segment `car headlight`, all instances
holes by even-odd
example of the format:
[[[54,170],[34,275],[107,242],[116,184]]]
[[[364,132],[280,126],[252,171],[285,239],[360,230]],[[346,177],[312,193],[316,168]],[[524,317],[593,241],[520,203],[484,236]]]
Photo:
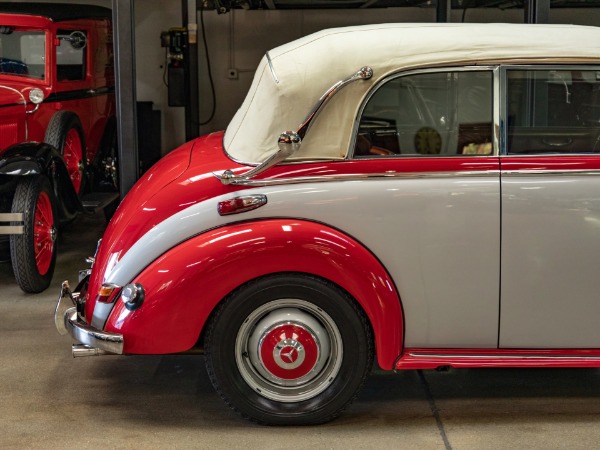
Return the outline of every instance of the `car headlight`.
[[[44,99],[44,93],[41,89],[37,88],[34,88],[29,91],[29,100],[34,104],[38,105],[42,103]]]

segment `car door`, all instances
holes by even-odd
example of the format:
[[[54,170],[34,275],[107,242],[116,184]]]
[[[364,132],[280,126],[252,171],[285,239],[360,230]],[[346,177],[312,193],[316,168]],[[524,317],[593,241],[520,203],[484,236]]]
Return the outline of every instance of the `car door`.
[[[358,121],[354,158],[362,161],[362,169],[374,164],[384,168],[388,177],[377,185],[377,193],[361,205],[361,215],[343,227],[375,253],[394,278],[401,298],[405,325],[404,346],[415,348],[497,348],[498,340],[500,224],[500,192],[498,155],[494,152],[495,122],[493,100],[497,87],[494,67],[472,67],[416,71],[393,76],[381,83],[369,97]],[[378,218],[375,206],[386,212],[384,217]],[[369,222],[369,234],[362,230],[364,220]],[[363,182],[363,193],[368,184]]]
[[[600,67],[578,66],[550,67],[534,66],[503,69],[506,104],[504,113],[507,126],[505,141],[506,154],[501,158],[502,220],[500,348],[600,348],[600,302],[598,298],[600,285]]]

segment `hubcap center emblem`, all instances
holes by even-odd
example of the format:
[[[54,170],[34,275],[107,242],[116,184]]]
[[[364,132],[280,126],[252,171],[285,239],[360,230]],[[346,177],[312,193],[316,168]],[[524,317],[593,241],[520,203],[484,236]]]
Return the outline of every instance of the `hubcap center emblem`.
[[[297,340],[288,338],[281,341],[273,348],[273,358],[276,364],[283,369],[290,370],[297,368],[304,362],[306,355],[304,347]]]

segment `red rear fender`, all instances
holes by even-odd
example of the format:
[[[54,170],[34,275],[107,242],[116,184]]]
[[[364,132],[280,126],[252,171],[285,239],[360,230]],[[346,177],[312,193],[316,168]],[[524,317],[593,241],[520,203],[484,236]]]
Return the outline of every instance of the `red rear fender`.
[[[358,242],[338,231],[322,224],[292,219],[278,219],[241,223],[219,228],[197,236],[168,251],[145,269],[134,281],[142,284],[145,290],[145,302],[138,310],[128,311],[121,302],[114,307],[105,330],[123,333],[125,340],[125,353],[158,354],[185,351],[195,344],[210,314],[220,301],[236,288],[258,277],[279,272],[297,272],[311,274],[329,280],[344,289],[357,300],[367,315],[374,331],[379,364],[384,369],[391,369],[402,349],[403,319],[399,297],[393,282],[380,262]]]

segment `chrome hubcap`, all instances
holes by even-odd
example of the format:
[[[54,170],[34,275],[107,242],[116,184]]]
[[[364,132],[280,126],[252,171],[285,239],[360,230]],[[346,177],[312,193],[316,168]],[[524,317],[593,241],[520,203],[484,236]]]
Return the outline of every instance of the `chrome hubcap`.
[[[285,402],[295,402],[311,398],[325,390],[338,373],[342,359],[342,344],[340,332],[331,317],[311,303],[302,300],[286,299],[271,302],[254,311],[245,321],[239,331],[236,340],[236,362],[241,375],[249,386],[259,394],[270,399]]]

